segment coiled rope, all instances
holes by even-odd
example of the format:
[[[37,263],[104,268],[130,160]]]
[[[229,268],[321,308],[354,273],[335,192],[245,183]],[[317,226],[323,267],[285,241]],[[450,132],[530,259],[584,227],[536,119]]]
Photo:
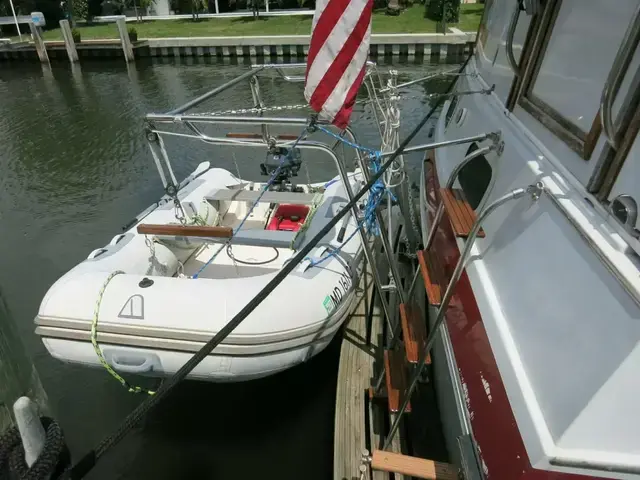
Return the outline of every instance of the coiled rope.
[[[325,255],[318,259],[314,259],[308,258],[310,267],[314,267],[324,262],[330,258],[336,257],[355,235],[360,229],[364,228],[367,233],[377,236],[381,233],[376,213],[379,206],[386,194],[390,195],[391,199],[395,200],[394,196],[381,178],[373,184],[370,190],[365,207],[363,219],[357,223],[356,229],[343,241],[339,247],[333,248]],[[374,175],[380,170],[381,164],[381,151],[368,148],[354,143],[324,127],[318,125],[318,129],[346,145],[363,152],[367,153],[370,159],[371,170]],[[327,186],[335,182],[331,181],[324,186]]]
[[[90,338],[95,352],[101,364],[107,371],[112,376],[117,380],[131,393],[145,393],[149,395],[154,395],[156,392],[141,387],[132,385],[128,382],[111,367],[104,357],[101,349],[97,341],[99,313],[102,300],[107,287],[113,278],[118,275],[126,273],[124,271],[118,270],[113,272],[107,277],[98,294],[91,326],[91,331]]]
[[[25,453],[18,428],[14,426],[10,428],[0,436],[0,478],[4,480],[46,480],[58,478],[68,466],[70,462],[70,455],[64,440],[64,436],[60,427],[56,422],[46,416],[40,419],[46,432],[44,448],[30,468],[25,462]]]

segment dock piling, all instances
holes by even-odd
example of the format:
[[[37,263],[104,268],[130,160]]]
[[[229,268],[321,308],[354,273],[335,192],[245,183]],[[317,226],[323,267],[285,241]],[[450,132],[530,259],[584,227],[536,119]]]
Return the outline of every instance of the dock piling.
[[[77,62],[79,60],[78,55],[73,37],[71,32],[71,28],[68,20],[60,20],[59,24],[61,29],[66,49],[70,62],[73,63]]]
[[[126,63],[134,60],[134,54],[132,44],[129,37],[126,25],[125,16],[119,16],[116,21],[123,50]]]
[[[44,447],[46,436],[44,428],[39,418],[37,405],[27,397],[22,396],[14,404],[14,413],[22,441],[25,452],[25,460],[29,468],[34,464]]]
[[[39,30],[33,22],[29,22],[29,25],[33,39],[36,50],[39,58],[42,63],[49,63],[49,59],[44,42],[41,35]]]

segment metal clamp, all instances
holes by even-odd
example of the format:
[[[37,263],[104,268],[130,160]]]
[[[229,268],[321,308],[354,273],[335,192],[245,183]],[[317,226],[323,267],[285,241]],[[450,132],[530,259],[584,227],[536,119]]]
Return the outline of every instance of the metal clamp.
[[[628,27],[623,38],[621,46],[617,53],[603,89],[600,104],[600,110],[601,120],[605,137],[613,149],[617,149],[618,144],[617,137],[612,116],[612,110],[613,104],[623,79],[639,43],[640,39],[640,4],[636,10]]]
[[[358,480],[366,480],[367,477],[368,467],[371,464],[372,458],[369,451],[363,448],[361,456],[361,462],[359,467],[359,471]]]

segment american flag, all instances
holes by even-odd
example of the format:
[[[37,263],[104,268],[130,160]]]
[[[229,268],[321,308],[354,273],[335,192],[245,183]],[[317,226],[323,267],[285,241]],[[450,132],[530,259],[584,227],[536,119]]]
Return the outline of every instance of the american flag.
[[[364,78],[369,48],[373,0],[318,0],[313,20],[312,33],[307,63],[306,77],[304,95],[312,109],[320,113],[320,117],[330,120],[335,125],[343,129],[347,126],[358,90]]]

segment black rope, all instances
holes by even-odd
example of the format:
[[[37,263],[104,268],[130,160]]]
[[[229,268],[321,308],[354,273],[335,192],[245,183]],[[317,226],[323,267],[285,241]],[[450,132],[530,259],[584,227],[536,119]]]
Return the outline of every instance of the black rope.
[[[0,437],[0,480],[47,480],[58,477],[70,464],[70,456],[60,426],[52,419],[44,417],[41,421],[46,433],[44,449],[30,468],[25,462],[25,453],[18,428],[13,426]]]
[[[95,465],[102,455],[124,438],[130,430],[134,427],[152,410],[203,360],[236,328],[238,327],[287,276],[338,223],[374,185],[413,139],[441,105],[455,85],[455,77],[445,93],[439,97],[426,115],[403,141],[391,156],[349,202],[308,242],[283,267],[264,288],[241,309],[235,316],[156,391],[155,395],[148,397],[131,412],[114,432],[88,453],[63,476],[63,479],[78,480],[84,477]],[[459,71],[462,72],[471,58],[470,54]]]
[[[279,258],[279,250],[275,247],[271,247],[275,250],[275,255],[270,259],[263,261],[256,261],[254,262],[250,261],[240,260],[233,255],[231,242],[226,247],[226,252],[228,256],[231,260],[240,264],[256,266],[265,265],[271,263]]]

